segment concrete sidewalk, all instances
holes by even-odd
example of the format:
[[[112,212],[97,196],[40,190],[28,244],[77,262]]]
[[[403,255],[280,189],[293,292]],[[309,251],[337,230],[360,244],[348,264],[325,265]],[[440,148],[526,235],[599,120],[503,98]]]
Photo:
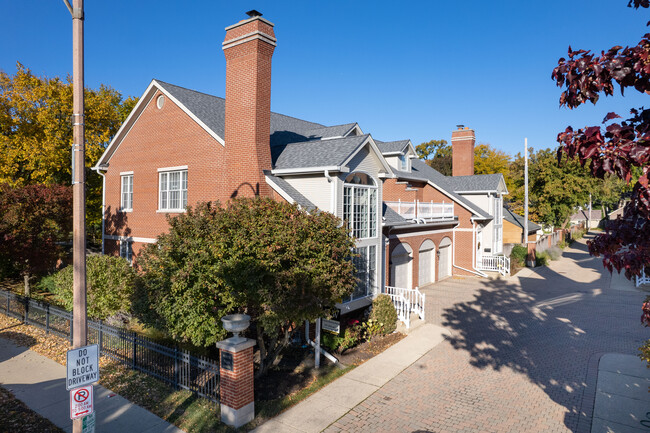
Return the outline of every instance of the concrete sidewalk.
[[[65,385],[66,371],[65,367],[50,359],[31,351],[27,348],[15,345],[12,341],[0,337],[0,385],[9,390],[30,408],[67,432],[72,432],[72,422],[70,418],[70,397]],[[168,432],[181,433],[181,430],[148,411],[111,392],[102,386],[94,385],[94,403],[96,418],[96,432],[102,432]]]
[[[599,363],[596,395],[591,433],[637,433],[650,431],[650,370],[645,362],[636,356],[610,353],[602,356]]]
[[[445,328],[429,324],[424,324],[411,332],[407,337],[386,350],[325,387],[305,400],[255,429],[254,433],[313,433],[320,432],[364,400],[442,341],[450,334]]]

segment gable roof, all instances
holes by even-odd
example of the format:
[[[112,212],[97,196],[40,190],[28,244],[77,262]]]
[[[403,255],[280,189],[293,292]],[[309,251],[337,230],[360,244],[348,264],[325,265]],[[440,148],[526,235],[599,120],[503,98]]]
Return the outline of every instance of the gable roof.
[[[499,191],[500,184],[503,182],[503,186],[505,190],[505,182],[501,173],[496,174],[471,175],[465,176],[451,176],[447,177],[449,183],[457,193],[486,192]]]
[[[585,221],[589,219],[589,210],[579,210],[579,211],[570,216],[570,221]],[[599,209],[592,209],[591,214],[591,221],[598,221],[602,219],[602,211]]]
[[[473,213],[482,220],[490,220],[494,218],[468,200],[455,192],[454,190],[448,182],[449,177],[442,174],[428,165],[423,161],[419,159],[412,159],[412,173],[405,173],[409,175],[414,176],[414,180],[423,179],[440,189],[452,199]],[[402,174],[405,172],[397,172],[393,170],[396,174]]]
[[[503,206],[503,219],[517,226],[523,230],[525,218],[513,212],[507,208]],[[528,234],[534,233],[542,228],[541,226],[528,220]]]
[[[402,154],[409,144],[411,140],[403,140],[388,142],[382,142],[376,140],[377,145],[383,155],[398,154]]]

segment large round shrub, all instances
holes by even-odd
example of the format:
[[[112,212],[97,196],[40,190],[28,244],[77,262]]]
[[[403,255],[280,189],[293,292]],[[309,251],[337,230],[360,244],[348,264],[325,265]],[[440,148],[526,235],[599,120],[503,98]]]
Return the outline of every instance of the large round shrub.
[[[105,255],[93,255],[86,258],[87,274],[87,313],[89,318],[98,319],[104,319],[118,313],[126,313],[130,312],[136,277],[136,273],[130,265],[124,258]],[[54,292],[68,310],[72,310],[73,304],[73,266],[68,266],[54,275]]]
[[[369,319],[378,322],[382,328],[382,334],[386,335],[394,332],[397,326],[397,312],[389,295],[382,294],[373,299],[372,307]]]

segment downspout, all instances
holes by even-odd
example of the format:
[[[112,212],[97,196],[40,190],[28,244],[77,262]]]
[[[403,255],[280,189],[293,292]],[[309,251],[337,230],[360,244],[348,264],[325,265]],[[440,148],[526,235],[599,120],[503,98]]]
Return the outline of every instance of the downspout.
[[[458,269],[480,276],[484,277],[488,277],[488,275],[484,273],[479,270],[475,269],[475,244],[476,228],[476,224],[473,220],[473,229],[472,236],[473,240],[472,253],[472,270],[466,269],[455,264],[456,243],[455,236],[456,232],[455,227],[452,232],[453,240],[453,246],[454,250],[452,256],[452,266]]]
[[[328,182],[332,184],[331,199],[331,213],[335,215],[335,217],[337,213],[336,190],[336,182],[333,182],[333,178],[329,175],[329,170],[325,169],[324,174]]]
[[[101,229],[101,234],[102,238],[101,243],[101,251],[103,256],[104,254],[105,232],[105,177],[105,173],[101,172],[99,167],[93,167],[92,170],[96,171],[102,178],[102,201],[101,216],[102,220]]]

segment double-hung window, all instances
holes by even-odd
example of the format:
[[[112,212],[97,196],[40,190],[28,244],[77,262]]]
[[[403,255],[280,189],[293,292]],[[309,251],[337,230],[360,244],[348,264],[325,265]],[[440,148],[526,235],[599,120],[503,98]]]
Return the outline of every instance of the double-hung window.
[[[358,239],[372,238],[377,237],[377,188],[374,184],[373,179],[364,174],[355,174],[349,175],[344,185],[343,210],[343,219],[347,222],[352,236]]]
[[[125,211],[131,211],[133,208],[133,173],[132,172],[128,173],[121,173],[121,197],[120,210]]]
[[[132,241],[122,240],[120,242],[120,257],[124,258],[130,263],[132,263]]]
[[[187,168],[181,169],[159,169],[159,210],[173,212],[183,212],[187,204]]]

